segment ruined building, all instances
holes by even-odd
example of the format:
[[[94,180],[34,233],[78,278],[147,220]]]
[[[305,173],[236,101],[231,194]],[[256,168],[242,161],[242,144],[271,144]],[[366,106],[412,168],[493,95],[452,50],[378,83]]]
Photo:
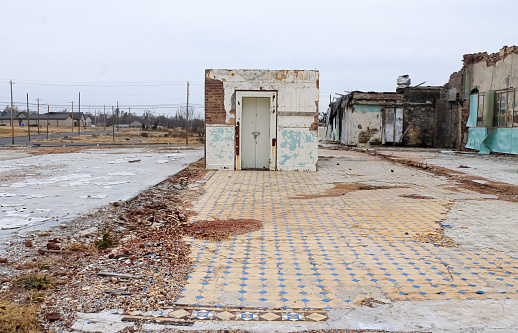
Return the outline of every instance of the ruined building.
[[[518,46],[503,47],[499,53],[489,54],[485,53],[468,54],[464,56],[463,72],[464,76],[464,102],[463,114],[466,124],[463,130],[463,138],[466,144],[466,148],[476,149],[483,153],[496,152],[518,154],[518,95],[516,91],[518,82]],[[517,64],[513,65],[516,58]]]
[[[357,91],[342,96],[331,103],[328,111],[326,140],[338,141],[348,145],[357,145],[378,144],[479,150],[483,154],[494,152],[518,154],[518,101],[517,86],[518,66],[513,64],[518,57],[518,46],[503,47],[498,54],[479,53],[464,55],[463,66],[461,70],[452,74],[448,82],[443,87],[411,87],[409,83],[398,87],[396,92],[361,92]]]
[[[312,70],[245,70],[209,69],[205,73],[206,168],[211,169],[222,169],[235,170],[248,169],[316,171],[318,142],[317,138],[318,122],[319,82],[319,72]]]

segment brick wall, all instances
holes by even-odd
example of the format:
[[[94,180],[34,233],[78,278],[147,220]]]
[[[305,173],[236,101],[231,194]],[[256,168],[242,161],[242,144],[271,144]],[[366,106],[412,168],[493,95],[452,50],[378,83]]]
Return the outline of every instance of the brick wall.
[[[206,124],[225,124],[226,116],[224,105],[224,93],[223,82],[218,80],[214,80],[206,76],[205,81],[205,120]]]

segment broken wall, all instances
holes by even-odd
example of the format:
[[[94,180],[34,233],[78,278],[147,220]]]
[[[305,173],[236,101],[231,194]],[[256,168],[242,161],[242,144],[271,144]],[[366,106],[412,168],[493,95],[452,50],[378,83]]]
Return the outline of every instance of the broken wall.
[[[462,109],[462,135],[467,148],[478,150],[482,153],[497,152],[518,154],[518,66],[513,64],[518,61],[518,47],[514,46],[508,47],[504,46],[498,53],[488,54],[486,52],[464,55],[465,80],[464,85],[464,101]],[[481,140],[481,136],[485,133],[486,137]]]
[[[436,101],[440,96],[440,91],[441,87],[410,87],[403,90],[404,99],[403,120],[403,138],[402,142],[404,146],[423,147],[434,147],[435,141],[436,113],[435,115]]]
[[[436,113],[435,126],[435,147],[440,148],[449,148],[460,149],[462,145],[461,130],[462,123],[461,118],[462,101],[464,94],[464,70],[450,74],[450,79],[440,90],[440,97],[436,102],[435,115]]]
[[[381,105],[367,105],[355,104],[357,105],[352,105],[348,108],[347,117],[347,122],[348,126],[346,126],[347,131],[346,136],[347,140],[346,145],[369,144],[381,144]]]

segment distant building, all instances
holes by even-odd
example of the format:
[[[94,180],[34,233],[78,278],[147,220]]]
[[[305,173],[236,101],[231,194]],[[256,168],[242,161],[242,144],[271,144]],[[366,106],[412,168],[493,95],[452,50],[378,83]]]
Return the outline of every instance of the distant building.
[[[130,126],[128,127],[133,128],[142,128],[142,124],[143,125],[140,121],[134,121],[128,125]]]
[[[0,112],[0,124],[3,125],[7,126],[11,126],[11,113],[12,112],[8,111],[7,112],[3,111],[4,112]],[[24,116],[22,112],[16,112],[16,110],[13,114],[13,120],[14,126],[20,126],[20,125],[23,121]]]
[[[45,124],[46,126],[47,119],[50,126],[63,127],[72,127],[72,120],[75,127],[79,124],[84,127],[91,127],[91,119],[89,116],[85,117],[84,113],[73,113],[73,121],[72,118],[72,113],[64,112],[51,112],[49,113],[40,115],[40,124]]]

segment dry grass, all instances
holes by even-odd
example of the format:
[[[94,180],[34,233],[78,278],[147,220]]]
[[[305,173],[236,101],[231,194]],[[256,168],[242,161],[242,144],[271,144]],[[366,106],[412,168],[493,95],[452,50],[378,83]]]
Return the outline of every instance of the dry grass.
[[[36,311],[37,309],[35,305],[30,305],[26,306],[4,301],[0,301],[0,332],[30,333],[34,332],[35,333],[39,332],[38,317]]]
[[[60,133],[71,133],[72,131],[71,127],[59,127],[49,126],[49,136],[53,134]],[[12,130],[10,126],[0,126],[0,138],[8,137],[12,137]],[[15,126],[14,128],[15,136],[28,136],[28,128],[24,126],[24,127]],[[31,125],[31,135],[38,135],[38,128]],[[99,128],[87,128],[85,131],[82,127],[81,133],[99,130]],[[44,127],[40,127],[40,135],[45,135],[47,130],[45,125]],[[77,127],[75,127],[74,132],[77,133]]]
[[[110,133],[89,135],[89,134],[81,132],[81,136],[76,137],[49,139],[48,142],[71,143],[77,143],[122,144],[135,144],[156,143],[185,144],[185,132],[172,130],[166,131],[142,131],[139,129],[129,129],[125,128],[120,130],[115,129],[115,133],[111,132]],[[189,145],[199,145],[203,143],[203,139],[191,134],[189,137]],[[98,131],[103,128],[97,128]],[[112,128],[106,128],[109,130]]]
[[[188,168],[190,170],[205,170],[205,164],[206,166],[205,158],[203,158],[195,162],[191,163]]]
[[[97,248],[96,247],[91,245],[89,246],[79,242],[74,242],[72,243],[67,244],[64,246],[64,250],[68,251],[81,252],[88,252],[92,253],[93,252],[97,252]]]

